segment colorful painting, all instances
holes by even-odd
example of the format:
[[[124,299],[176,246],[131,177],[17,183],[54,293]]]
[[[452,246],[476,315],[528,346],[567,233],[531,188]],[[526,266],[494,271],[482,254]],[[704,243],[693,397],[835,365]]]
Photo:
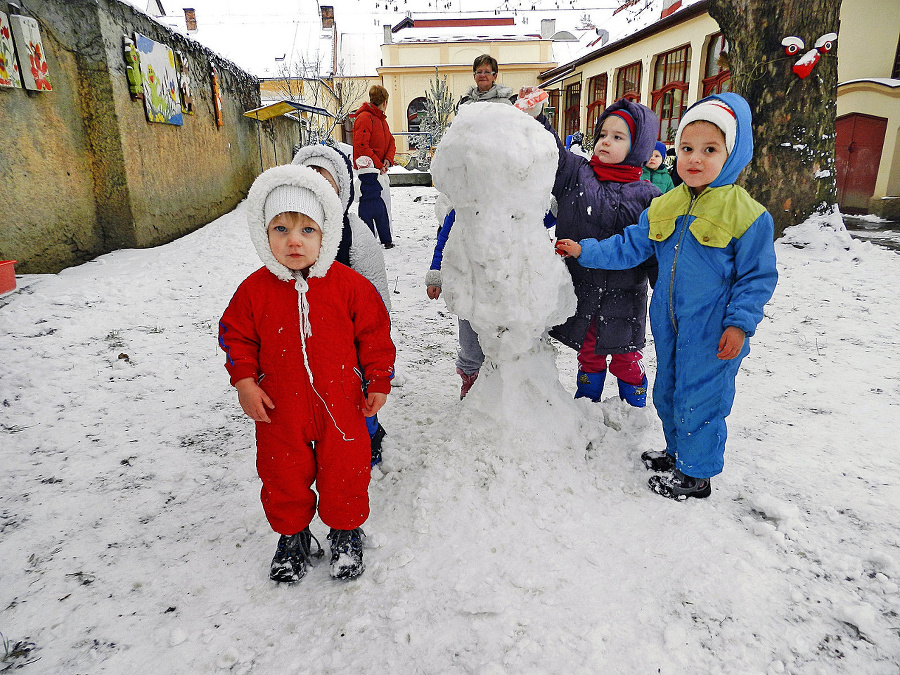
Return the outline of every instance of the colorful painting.
[[[191,115],[195,115],[193,94],[192,90],[188,65],[184,55],[180,50],[175,50],[176,69],[179,74],[180,92],[182,108],[185,113]]]
[[[222,104],[220,94],[220,90],[217,71],[215,67],[211,67],[211,77],[213,93],[213,100],[215,116],[217,127],[223,127],[224,125],[222,110]]]
[[[149,121],[177,125],[183,125],[183,119],[175,61],[174,52],[164,44],[156,42],[138,33],[135,33],[135,42],[139,55],[146,114]]]
[[[18,88],[22,88],[21,80],[17,61],[12,40],[9,21],[6,13],[0,12],[0,86]]]
[[[123,48],[124,58],[126,65],[126,73],[129,89],[129,94],[133,100],[144,99],[142,80],[140,69],[140,59],[134,41],[127,36],[123,36]]]
[[[23,66],[21,72],[25,88],[38,91],[51,91],[52,87],[49,80],[48,67],[37,21],[33,18],[20,15],[10,15],[9,20],[19,62]]]

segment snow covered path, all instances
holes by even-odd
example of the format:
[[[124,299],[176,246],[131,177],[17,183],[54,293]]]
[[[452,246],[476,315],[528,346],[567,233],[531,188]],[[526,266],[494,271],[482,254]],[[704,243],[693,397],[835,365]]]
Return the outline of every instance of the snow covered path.
[[[435,236],[433,188],[393,189],[398,247],[386,252],[398,352],[398,385],[380,416],[387,430],[384,467],[373,474],[365,575],[351,583],[335,582],[322,561],[295,587],[276,586],[266,578],[275,540],[259,505],[251,423],[241,415],[215,340],[217,320],[238,283],[259,265],[239,210],[180,240],[157,249],[121,251],[55,275],[25,276],[15,293],[0,297],[0,631],[17,653],[0,664],[27,673],[697,673],[896,674],[900,668],[900,476],[894,434],[900,426],[900,311],[894,298],[900,256],[811,223],[794,229],[777,247],[781,280],[740,375],[724,471],[709,500],[675,504],[650,493],[637,454],[660,443],[662,434],[652,409],[630,409],[612,394],[599,405],[578,401],[597,424],[577,447],[541,447],[494,433],[480,411],[492,403],[474,393],[460,404],[454,366],[455,320],[442,301],[428,301],[423,282]],[[562,386],[574,391],[575,354],[560,347]],[[311,527],[327,549],[325,525],[316,520]],[[647,350],[651,380],[656,362]],[[541,409],[521,413],[540,420]]]

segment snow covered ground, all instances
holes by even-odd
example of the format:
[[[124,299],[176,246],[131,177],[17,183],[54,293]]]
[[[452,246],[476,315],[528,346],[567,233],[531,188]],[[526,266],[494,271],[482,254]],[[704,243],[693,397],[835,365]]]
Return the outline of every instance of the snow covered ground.
[[[0,630],[12,653],[0,662],[0,670],[22,666],[23,673],[635,673],[896,674],[900,668],[900,473],[894,435],[900,425],[900,312],[895,299],[900,256],[813,222],[793,229],[777,245],[781,279],[740,374],[724,471],[707,501],[671,502],[649,492],[639,452],[660,446],[662,435],[652,408],[633,410],[616,399],[610,382],[603,403],[574,402],[595,424],[578,442],[562,445],[498,434],[478,412],[491,404],[476,393],[460,403],[454,366],[455,320],[442,301],[428,301],[423,282],[435,236],[434,188],[392,189],[397,247],[386,252],[398,352],[397,385],[380,416],[387,430],[383,466],[373,472],[365,574],[353,583],[333,581],[323,560],[295,587],[274,585],[266,576],[276,540],[259,505],[251,423],[240,412],[216,342],[216,322],[241,279],[259,265],[242,219],[242,208],[165,247],[117,252],[56,275],[20,276],[18,290],[0,299]],[[560,347],[558,361],[562,386],[574,392],[575,354]],[[327,547],[325,525],[316,520],[311,529]],[[545,415],[537,409],[520,411],[524,421]],[[652,349],[647,349],[648,375],[656,371]]]

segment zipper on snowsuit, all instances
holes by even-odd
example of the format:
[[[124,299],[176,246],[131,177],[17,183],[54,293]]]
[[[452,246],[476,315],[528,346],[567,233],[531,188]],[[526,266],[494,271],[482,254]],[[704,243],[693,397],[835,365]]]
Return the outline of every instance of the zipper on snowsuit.
[[[676,335],[678,334],[678,328],[676,318],[674,312],[674,285],[676,268],[680,250],[687,227],[687,218],[689,217],[694,204],[700,195],[692,195],[691,200],[687,213],[682,216],[682,226],[678,241],[675,245],[673,262],[670,275],[669,296],[669,317]]]

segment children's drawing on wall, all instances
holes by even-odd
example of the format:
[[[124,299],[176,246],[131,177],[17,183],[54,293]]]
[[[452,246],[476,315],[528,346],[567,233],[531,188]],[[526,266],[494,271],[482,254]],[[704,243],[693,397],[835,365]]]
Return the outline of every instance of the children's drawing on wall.
[[[213,66],[211,69],[211,77],[213,93],[213,100],[215,116],[217,127],[223,127],[224,125],[219,83],[217,70]]]
[[[156,42],[136,32],[135,42],[139,55],[146,114],[149,121],[177,125],[183,125],[183,118],[175,62],[174,52],[164,44]]]
[[[22,88],[20,75],[11,35],[9,19],[5,13],[0,12],[0,86],[5,87]]]
[[[123,53],[126,66],[126,73],[130,95],[133,100],[143,99],[143,89],[139,55],[134,41],[127,36],[123,36]]]
[[[190,115],[194,115],[195,109],[193,95],[188,66],[185,56],[180,50],[175,50],[175,56],[176,68],[179,78],[180,90],[180,98],[183,112]]]
[[[52,89],[49,78],[48,67],[37,21],[30,17],[19,15],[10,15],[9,21],[18,59],[22,66],[21,72],[25,88],[38,91],[51,91]]]

